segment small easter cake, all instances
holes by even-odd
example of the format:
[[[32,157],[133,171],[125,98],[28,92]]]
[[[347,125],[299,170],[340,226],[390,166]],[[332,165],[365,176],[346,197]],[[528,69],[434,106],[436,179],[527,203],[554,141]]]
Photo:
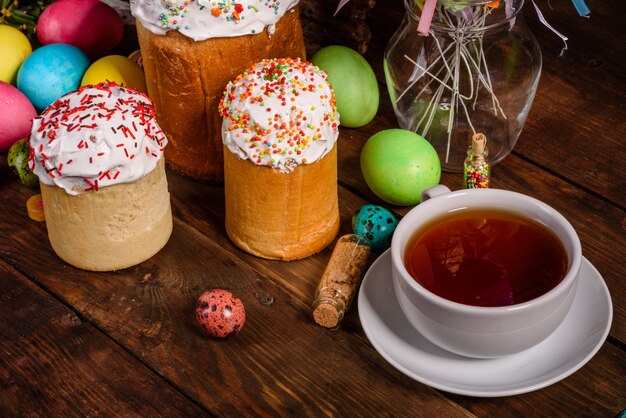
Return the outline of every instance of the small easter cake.
[[[218,106],[223,90],[227,83],[251,65],[267,57],[305,57],[305,52],[297,0],[250,0],[226,1],[194,0],[131,0],[131,10],[136,19],[138,36],[149,95],[156,105],[158,121],[170,141],[166,154],[167,163],[177,171],[189,176],[212,182],[221,182],[223,178],[223,160]]]
[[[30,167],[39,178],[43,201],[47,228],[51,246],[60,258],[78,268],[95,271],[112,271],[136,265],[156,254],[167,242],[172,230],[172,215],[163,158],[163,153],[167,140],[156,121],[154,106],[146,96],[134,90],[111,83],[102,83],[95,86],[86,86],[64,96],[46,108],[40,116],[34,119],[30,138],[31,154]]]
[[[264,258],[288,260],[304,258],[321,250],[332,241],[338,231],[339,223],[337,188],[337,142],[339,116],[336,112],[334,94],[324,72],[307,62],[289,59],[272,59],[257,63],[228,84],[220,105],[220,112],[223,117],[222,136],[224,145],[225,221],[227,234],[236,245],[250,253]]]

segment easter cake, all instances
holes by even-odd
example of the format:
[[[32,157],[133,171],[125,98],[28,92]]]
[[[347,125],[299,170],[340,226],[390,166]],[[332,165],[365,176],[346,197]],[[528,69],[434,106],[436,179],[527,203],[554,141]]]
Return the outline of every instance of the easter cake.
[[[304,57],[305,52],[297,5],[298,0],[242,0],[235,2],[200,0],[133,0],[130,6],[137,21],[137,29],[149,95],[156,105],[158,121],[170,141],[166,154],[167,163],[175,170],[192,177],[219,183],[223,178],[223,159],[220,133],[221,121],[218,112],[218,104],[225,85],[249,66],[267,57]]]
[[[34,119],[30,140],[31,150],[31,169],[39,178],[49,239],[52,247],[60,258],[79,268],[95,271],[110,271],[133,266],[153,256],[167,243],[172,230],[172,216],[162,153],[168,141],[156,121],[154,107],[146,96],[134,90],[111,83],[104,83],[94,86],[86,86],[62,97],[51,105],[38,117]]]
[[[337,160],[338,114],[335,107],[334,94],[326,79],[326,74],[310,63],[291,59],[275,59],[260,61],[228,84],[220,105],[220,112],[223,118],[222,136],[224,147],[225,224],[227,234],[235,244],[247,252],[264,258],[288,260],[303,258],[320,251],[334,239],[339,227],[337,187]]]

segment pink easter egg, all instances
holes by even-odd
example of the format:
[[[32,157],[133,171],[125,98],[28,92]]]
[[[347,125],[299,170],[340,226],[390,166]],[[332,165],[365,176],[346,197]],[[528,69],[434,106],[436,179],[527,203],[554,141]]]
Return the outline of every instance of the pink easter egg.
[[[4,152],[8,151],[12,144],[20,139],[29,137],[32,125],[32,121],[37,115],[35,108],[24,94],[11,84],[0,81],[0,151]]]
[[[55,43],[69,44],[78,47],[92,60],[103,56],[119,44],[122,38],[124,30],[123,21],[114,9],[98,0],[57,0],[45,9],[38,20],[37,35],[40,42],[44,45]]]

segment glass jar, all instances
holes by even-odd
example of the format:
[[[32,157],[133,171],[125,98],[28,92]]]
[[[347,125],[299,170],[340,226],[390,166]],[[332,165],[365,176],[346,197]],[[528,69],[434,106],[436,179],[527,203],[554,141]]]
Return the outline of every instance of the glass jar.
[[[541,53],[538,43],[524,22],[521,12],[525,0],[438,0],[428,37],[417,31],[424,0],[405,0],[406,15],[401,25],[387,45],[384,62],[385,77],[393,107],[400,127],[416,132],[429,140],[438,153],[444,171],[462,172],[467,149],[474,134],[483,133],[488,139],[492,165],[499,162],[511,152],[522,130],[536,91],[541,70]]]

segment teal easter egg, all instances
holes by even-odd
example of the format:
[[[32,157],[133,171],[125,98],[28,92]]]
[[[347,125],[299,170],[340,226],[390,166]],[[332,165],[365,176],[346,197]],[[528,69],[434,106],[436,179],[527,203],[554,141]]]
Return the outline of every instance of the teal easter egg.
[[[383,207],[369,204],[361,207],[356,211],[352,218],[352,225],[353,233],[365,238],[367,244],[375,251],[382,252],[390,247],[392,235],[398,223],[397,219],[390,211]]]
[[[379,132],[368,139],[362,150],[360,158],[361,170],[365,180],[370,189],[381,199],[389,203],[400,206],[409,206],[419,203],[422,191],[439,183],[441,173],[441,165],[436,151],[428,141],[419,135],[411,131],[400,129],[390,129]]]
[[[74,46],[63,44],[50,44],[35,50],[23,63],[18,73],[17,82],[18,89],[26,95],[38,111],[41,111],[56,100],[79,87],[83,75],[89,66],[89,61],[86,55]]]
[[[335,95],[337,110],[340,116],[340,125],[347,127],[361,127],[369,123],[376,115],[379,104],[379,91],[377,79],[370,65],[356,50],[343,46],[334,45],[321,48],[311,59],[312,63],[328,73],[328,80],[331,84]]]

